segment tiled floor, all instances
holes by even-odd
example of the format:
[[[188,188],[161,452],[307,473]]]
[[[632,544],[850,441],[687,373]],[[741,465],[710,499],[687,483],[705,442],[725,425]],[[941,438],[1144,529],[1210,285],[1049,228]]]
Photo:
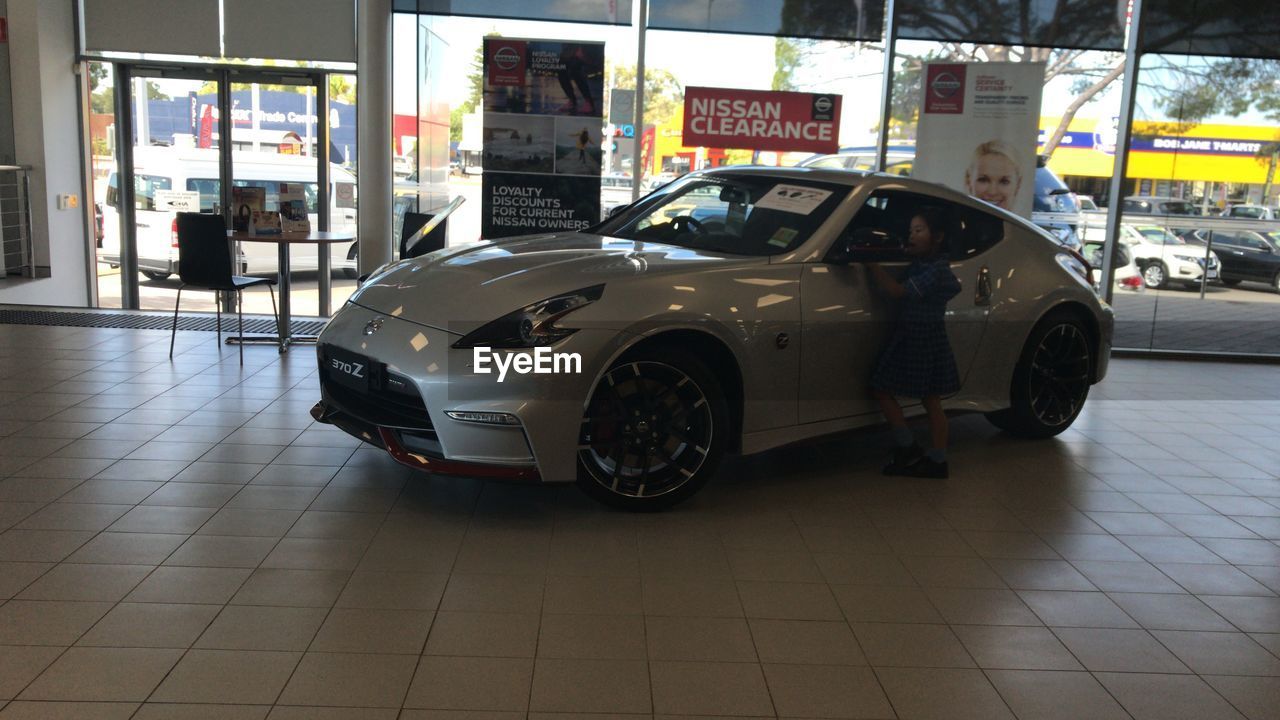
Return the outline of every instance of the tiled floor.
[[[1269,366],[1118,360],[1073,430],[1052,442],[1018,442],[998,434],[978,416],[956,419],[951,481],[886,480],[876,473],[882,439],[871,433],[730,463],[710,488],[676,511],[647,517],[607,512],[569,488],[510,486],[416,476],[307,417],[316,395],[311,349],[248,348],[245,369],[207,333],[185,334],[172,364],[163,332],[0,326],[0,718],[408,718],[558,716],[773,716],[803,718],[1280,718],[1280,369]]]

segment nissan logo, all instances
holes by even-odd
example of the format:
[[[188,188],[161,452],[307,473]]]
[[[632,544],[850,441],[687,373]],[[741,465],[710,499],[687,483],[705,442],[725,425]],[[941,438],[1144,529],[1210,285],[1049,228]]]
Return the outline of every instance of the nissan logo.
[[[931,90],[935,96],[942,98],[952,97],[962,86],[958,78],[953,74],[949,72],[942,72],[933,78],[931,85]]]
[[[819,112],[826,113],[832,109],[832,102],[830,98],[824,96],[820,96],[814,100],[814,109]]]
[[[499,69],[506,70],[511,70],[517,66],[521,59],[520,55],[515,49],[510,46],[501,46],[494,54],[492,58],[493,62]]]
[[[383,318],[376,318],[367,323],[363,330],[363,334],[367,336],[372,335],[382,328],[384,320]]]

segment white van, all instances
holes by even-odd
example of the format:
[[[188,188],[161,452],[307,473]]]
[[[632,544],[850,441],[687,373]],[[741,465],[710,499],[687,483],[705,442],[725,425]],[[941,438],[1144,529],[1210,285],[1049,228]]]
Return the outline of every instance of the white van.
[[[178,272],[178,252],[175,211],[156,209],[155,195],[157,190],[180,190],[200,192],[200,211],[211,213],[220,202],[219,183],[219,150],[165,147],[137,147],[134,152],[138,269],[149,279],[162,280]],[[267,210],[279,210],[279,183],[294,182],[304,185],[312,228],[318,228],[317,206],[316,159],[310,157],[265,153],[233,152],[234,186],[265,187]],[[340,166],[330,164],[330,230],[356,235],[355,177]],[[116,172],[111,172],[103,208],[103,239],[97,260],[115,266],[120,263],[119,208],[119,180]],[[278,270],[277,245],[270,243],[239,243],[240,272],[246,274],[275,274]],[[301,243],[290,246],[291,269],[295,271],[318,269],[317,244]],[[332,267],[355,277],[356,243],[332,247]]]

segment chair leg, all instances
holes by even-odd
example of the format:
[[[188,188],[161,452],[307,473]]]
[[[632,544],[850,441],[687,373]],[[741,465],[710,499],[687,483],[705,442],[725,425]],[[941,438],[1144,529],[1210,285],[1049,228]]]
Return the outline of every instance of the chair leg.
[[[267,285],[273,309],[273,316],[276,321],[277,332],[279,331],[280,323],[279,313],[277,309],[276,302],[274,296],[274,291],[272,286],[269,282]],[[283,352],[283,345],[281,345],[278,351]]]
[[[183,285],[179,286],[175,303],[175,308],[171,334],[171,344],[168,358],[173,359],[174,343],[176,336],[176,332],[180,301]]]
[[[243,366],[243,354],[244,340],[243,331],[242,298],[242,291],[237,291],[236,296],[236,304],[238,320],[239,350],[239,357],[240,365]]]

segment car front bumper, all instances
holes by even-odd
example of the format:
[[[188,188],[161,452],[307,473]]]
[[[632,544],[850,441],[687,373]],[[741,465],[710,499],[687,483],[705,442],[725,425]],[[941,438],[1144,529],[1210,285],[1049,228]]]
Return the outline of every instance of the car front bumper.
[[[322,397],[312,415],[388,452],[401,463],[435,473],[567,483],[576,479],[576,462],[583,411],[590,392],[608,362],[620,350],[624,335],[604,329],[582,329],[555,345],[555,352],[578,354],[582,371],[548,374],[519,374],[512,370],[499,382],[497,373],[476,373],[473,350],[452,348],[459,336],[348,303],[328,324],[317,342]],[[332,363],[333,347],[346,359],[354,355],[368,359],[371,388],[363,392],[339,381]],[[491,413],[510,417],[511,425],[454,419],[449,412]],[[390,384],[402,387],[399,392],[387,393]]]

